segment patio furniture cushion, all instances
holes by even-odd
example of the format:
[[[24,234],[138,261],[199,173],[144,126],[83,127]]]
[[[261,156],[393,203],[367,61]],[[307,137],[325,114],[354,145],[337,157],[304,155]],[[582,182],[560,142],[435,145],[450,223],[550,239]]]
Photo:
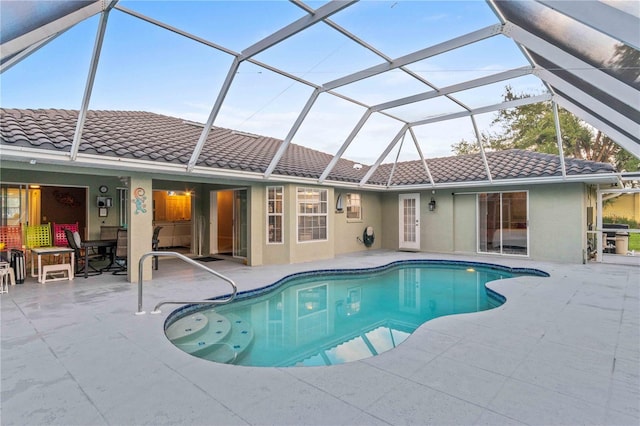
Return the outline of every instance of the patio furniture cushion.
[[[72,231],[73,237],[73,239],[77,247],[82,247],[82,241],[78,231]]]

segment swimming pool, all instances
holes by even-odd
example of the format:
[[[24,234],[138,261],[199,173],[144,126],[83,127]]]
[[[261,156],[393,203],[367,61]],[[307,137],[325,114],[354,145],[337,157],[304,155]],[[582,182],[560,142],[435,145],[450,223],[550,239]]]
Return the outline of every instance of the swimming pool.
[[[170,341],[178,348],[192,355],[216,362],[255,366],[314,366],[339,364],[373,356],[394,348],[409,337],[414,330],[427,321],[441,316],[487,310],[505,303],[504,297],[486,288],[486,282],[523,275],[549,276],[544,272],[533,269],[515,269],[496,265],[472,262],[419,260],[394,262],[385,266],[369,269],[311,271],[290,275],[265,288],[237,294],[235,302],[215,307],[192,305],[176,310],[166,319],[165,332]]]

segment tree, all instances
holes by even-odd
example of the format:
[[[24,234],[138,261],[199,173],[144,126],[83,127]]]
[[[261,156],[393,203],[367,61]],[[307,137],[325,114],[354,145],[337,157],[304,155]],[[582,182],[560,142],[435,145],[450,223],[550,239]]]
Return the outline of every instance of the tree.
[[[558,148],[554,117],[551,102],[542,102],[499,111],[491,124],[492,128],[497,130],[491,133],[483,133],[481,137],[484,149],[496,151],[515,148],[557,154]],[[559,108],[559,117],[562,140],[562,145],[565,156],[602,162],[611,162],[619,171],[639,170],[640,161],[625,151],[612,140],[601,132],[594,129],[566,110]],[[452,145],[453,152],[457,155],[475,153],[479,151],[477,144],[462,139],[459,143]],[[516,94],[511,87],[507,86],[503,95],[504,102],[531,97],[531,94]]]

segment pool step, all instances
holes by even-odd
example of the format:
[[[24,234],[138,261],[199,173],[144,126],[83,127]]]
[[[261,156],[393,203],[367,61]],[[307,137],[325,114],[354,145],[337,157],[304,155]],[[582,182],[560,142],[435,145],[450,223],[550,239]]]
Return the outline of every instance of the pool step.
[[[211,311],[204,314],[197,314],[178,320],[168,328],[166,333],[172,343],[182,350],[195,356],[221,363],[230,363],[243,353],[252,342],[254,334],[251,324],[243,320],[235,314],[228,314],[224,316]]]
[[[233,363],[250,345],[254,337],[254,333],[251,324],[243,320],[239,317],[233,314],[226,315],[231,322],[231,330],[228,336],[224,339],[214,344],[210,345],[206,348],[193,353],[196,356],[212,361],[222,363]]]
[[[166,333],[167,337],[175,344],[186,343],[204,334],[212,334],[220,338],[224,338],[229,332],[231,328],[230,322],[222,316],[214,313],[209,316],[197,312],[196,314],[180,319],[167,328]]]

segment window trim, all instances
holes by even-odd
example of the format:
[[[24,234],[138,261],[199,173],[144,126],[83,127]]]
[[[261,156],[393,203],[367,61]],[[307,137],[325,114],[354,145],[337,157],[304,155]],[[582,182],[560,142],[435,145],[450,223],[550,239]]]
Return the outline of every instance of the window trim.
[[[265,201],[266,203],[265,208],[266,216],[265,214],[266,224],[265,228],[266,236],[266,245],[283,245],[285,240],[285,227],[284,223],[285,217],[284,213],[285,211],[285,199],[284,186],[280,185],[274,185],[272,186],[267,186],[265,190],[266,192]],[[272,242],[269,237],[269,221],[270,217],[281,217],[281,230],[280,234],[281,240]],[[277,193],[278,189],[282,195],[282,210],[280,213],[276,212],[269,212],[269,202],[270,204],[269,191],[273,188]]]
[[[299,244],[313,243],[320,242],[325,242],[329,241],[329,204],[328,200],[329,192],[327,188],[318,188],[303,186],[296,187],[296,242]],[[300,217],[325,217],[325,239],[313,239],[301,241],[300,238]],[[323,202],[326,206],[324,213],[312,213],[304,214],[300,213],[300,200],[299,195],[301,191],[312,191],[321,194],[323,192],[326,194],[325,201],[319,201],[321,205]],[[320,199],[323,197],[320,194]]]
[[[361,193],[357,193],[345,193],[345,206],[346,218],[347,222],[363,222],[362,201],[362,197]],[[349,218],[350,197],[353,195],[357,196],[358,204],[358,218]]]

